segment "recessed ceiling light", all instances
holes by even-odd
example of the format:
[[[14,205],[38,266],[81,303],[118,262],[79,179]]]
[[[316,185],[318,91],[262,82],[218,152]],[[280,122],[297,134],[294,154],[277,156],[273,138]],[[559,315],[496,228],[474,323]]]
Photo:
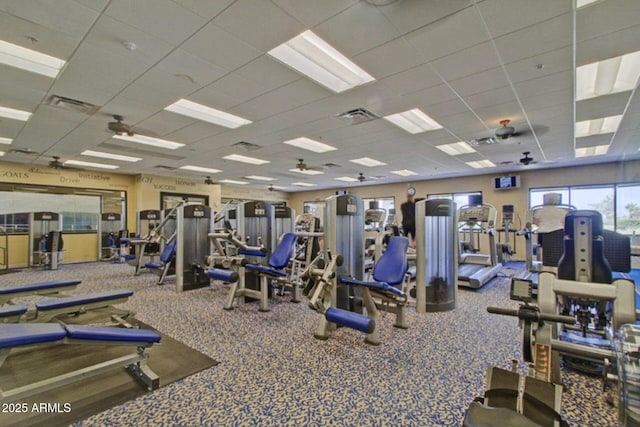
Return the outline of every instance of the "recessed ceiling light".
[[[401,170],[398,170],[389,172],[400,176],[410,176],[417,175],[419,174],[415,172],[410,170],[405,169]]]
[[[0,137],[0,144],[7,144],[7,145],[12,143],[13,139],[2,137]]]
[[[582,100],[610,94],[633,90],[637,83],[640,72],[640,51],[585,65],[576,68],[576,100]]]
[[[307,30],[301,34],[269,51],[268,54],[292,68],[333,91],[338,93],[375,80],[375,79],[342,54],[311,31]]]
[[[495,167],[496,165],[492,162],[489,160],[480,160],[482,161],[478,161],[466,162],[467,165],[473,168],[484,168]]]
[[[70,165],[81,166],[97,168],[106,169],[116,169],[120,167],[118,165],[114,165],[98,163],[88,162],[76,160],[68,160],[63,163],[65,165]]]
[[[274,181],[278,179],[274,178],[265,176],[251,175],[250,176],[246,176],[245,178],[254,180],[263,181]]]
[[[178,169],[188,170],[192,171],[208,173],[213,173],[211,174],[222,172],[221,170],[210,168],[203,167],[192,165],[184,165],[186,166],[182,166]]]
[[[294,169],[289,169],[290,172],[294,172],[309,175],[317,175],[324,174],[324,172],[318,170],[310,169],[306,169],[302,170],[298,168],[292,168]]]
[[[6,107],[0,106],[0,117],[3,117],[23,121],[27,121],[31,117],[31,113],[24,111],[10,108]]]
[[[0,40],[0,63],[53,78],[57,76],[66,63],[64,60],[13,44]]]
[[[444,152],[449,155],[454,156],[464,154],[473,153],[477,151],[466,142],[461,141],[459,142],[435,146],[440,150]]]
[[[160,148],[170,149],[174,150],[179,148],[185,146],[185,144],[167,140],[140,135],[128,136],[130,135],[114,135],[113,138],[116,139],[148,145]]]
[[[234,180],[230,179],[225,179],[218,181],[222,183],[241,185],[245,185],[250,183],[246,181],[244,181]]]
[[[322,153],[337,150],[337,148],[330,145],[326,144],[304,137],[300,137],[292,140],[284,141],[284,143],[290,145],[317,153]]]
[[[244,125],[252,123],[251,121],[207,106],[184,99],[180,99],[172,104],[165,108],[165,110],[221,126],[234,129]]]
[[[303,182],[296,182],[292,183],[293,186],[310,187],[316,186],[316,184],[309,183]]]
[[[222,157],[223,159],[235,161],[245,163],[257,165],[260,165],[270,163],[270,161],[260,159],[236,154],[233,154]]]
[[[82,155],[94,157],[125,161],[130,162],[137,162],[143,159],[141,158],[134,157],[128,156],[108,153],[95,151],[91,150],[86,150],[80,153]]]
[[[359,180],[356,178],[346,176],[344,177],[338,177],[334,179],[337,180],[347,182],[356,182]]]
[[[0,156],[4,156],[5,154],[5,152],[4,151],[0,151]]]
[[[369,167],[383,166],[387,164],[385,163],[371,158],[365,157],[363,158],[349,160],[350,162],[358,164]]]
[[[433,119],[419,109],[415,108],[404,112],[385,116],[383,118],[410,133],[415,134],[433,130],[441,129],[443,127]]]
[[[576,148],[575,153],[576,158],[585,157],[604,155],[607,154],[609,147],[608,143],[607,145],[603,145],[588,147]]]
[[[623,116],[621,115],[617,115],[601,118],[600,118],[577,122],[575,128],[575,136],[576,138],[602,134],[613,133],[618,129]]]

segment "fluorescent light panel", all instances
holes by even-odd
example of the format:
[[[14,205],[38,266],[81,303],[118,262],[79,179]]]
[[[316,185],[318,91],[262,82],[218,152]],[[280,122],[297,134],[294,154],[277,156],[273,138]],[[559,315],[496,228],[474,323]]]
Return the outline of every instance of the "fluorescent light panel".
[[[130,135],[114,135],[113,138],[130,142],[140,143],[141,144],[153,146],[158,148],[162,148],[174,150],[181,147],[185,146],[185,144],[179,143],[172,141],[140,135],[128,136]]]
[[[577,122],[575,128],[575,136],[576,138],[615,132],[618,128],[622,119],[623,115],[618,115],[600,118]]]
[[[383,118],[410,133],[415,134],[433,130],[441,129],[443,127],[433,119],[419,109],[414,109],[399,113],[386,116]]]
[[[466,162],[467,165],[473,168],[484,168],[495,167],[496,165],[492,162],[489,160],[480,160],[482,161],[478,161]]]
[[[317,153],[322,153],[337,150],[337,148],[330,145],[326,144],[304,137],[301,137],[286,141],[283,142],[283,143]]]
[[[316,170],[310,169],[306,169],[302,170],[297,168],[292,168],[294,169],[289,169],[290,172],[294,172],[309,175],[317,175],[324,174],[324,172]]]
[[[0,117],[3,117],[23,121],[27,121],[31,117],[31,113],[24,111],[10,108],[6,107],[0,106]]]
[[[68,160],[63,163],[65,165],[69,165],[80,166],[97,168],[106,169],[116,169],[120,167],[118,165],[114,165],[98,163],[88,162],[76,160]]]
[[[241,155],[236,154],[233,154],[222,157],[223,159],[235,161],[245,163],[257,165],[260,165],[270,163],[270,161],[260,159]]]
[[[415,172],[410,170],[405,169],[401,170],[398,170],[389,172],[400,176],[412,176],[417,175],[419,174]]]
[[[334,92],[339,93],[355,87],[375,80],[374,78],[338,51],[315,34],[310,29],[269,51],[268,54]]]
[[[66,63],[64,60],[13,44],[0,40],[0,63],[24,70],[43,75],[48,77],[55,78]]]
[[[383,166],[387,164],[385,163],[371,158],[365,157],[363,158],[349,160],[350,162],[358,164],[369,167]]]
[[[471,153],[473,153],[477,151],[466,142],[462,141],[459,142],[441,145],[435,147],[449,155],[453,156]]]
[[[203,167],[192,165],[184,165],[186,166],[181,166],[179,169],[194,171],[198,172],[211,173],[217,173],[222,172],[221,170],[210,168]]]
[[[637,83],[640,72],[640,51],[585,65],[576,68],[576,100],[582,100],[610,94],[633,90]]]
[[[226,179],[218,181],[222,183],[241,185],[245,185],[250,183],[249,182],[236,180],[229,179]]]
[[[207,106],[184,99],[181,99],[165,108],[165,110],[214,124],[233,129],[252,123],[251,121]]]
[[[314,184],[303,182],[296,182],[292,183],[293,186],[310,187],[316,186],[316,184]]]
[[[576,148],[575,153],[576,158],[585,157],[604,155],[607,154],[609,147],[608,143],[607,145],[603,145],[588,147]]]
[[[7,144],[7,145],[12,143],[13,139],[2,137],[0,137],[0,144]]]
[[[86,150],[80,153],[82,155],[101,158],[131,162],[137,162],[143,159],[140,158],[128,156],[95,151],[91,150]]]
[[[334,179],[337,180],[347,182],[356,182],[359,180],[356,178],[346,176],[344,177],[339,177]]]
[[[5,154],[5,152],[4,151],[0,151],[0,156],[4,156]]]
[[[576,9],[580,9],[581,8],[597,2],[601,0],[576,0]]]
[[[274,181],[278,179],[274,178],[265,176],[249,175],[251,176],[246,176],[245,178],[254,180],[263,181]]]

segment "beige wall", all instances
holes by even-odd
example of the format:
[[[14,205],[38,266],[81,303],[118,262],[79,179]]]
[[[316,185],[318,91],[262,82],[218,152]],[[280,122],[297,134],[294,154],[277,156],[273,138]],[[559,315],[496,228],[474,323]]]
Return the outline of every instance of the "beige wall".
[[[395,197],[398,217],[398,223],[402,223],[399,209],[399,205],[406,200],[406,190],[411,185],[415,187],[417,191],[416,197],[425,197],[429,194],[463,192],[482,191],[484,203],[493,204],[500,212],[502,205],[509,204],[514,205],[515,213],[520,215],[524,223],[528,204],[529,188],[597,184],[605,184],[631,182],[640,182],[640,161],[613,163],[552,169],[529,169],[523,168],[509,175],[519,175],[521,179],[521,188],[516,190],[493,190],[492,179],[501,175],[491,174],[393,184],[351,187],[348,192],[363,198],[386,197]],[[323,200],[327,197],[334,194],[336,189],[323,190],[295,193],[290,196],[289,205],[301,213],[305,201]],[[518,238],[516,249],[517,254],[515,258],[524,259],[524,238]]]

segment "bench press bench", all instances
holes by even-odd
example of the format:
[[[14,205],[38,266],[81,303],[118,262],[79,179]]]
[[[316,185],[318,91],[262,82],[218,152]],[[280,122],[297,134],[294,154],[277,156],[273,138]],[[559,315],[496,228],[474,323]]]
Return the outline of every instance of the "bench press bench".
[[[161,337],[159,333],[149,330],[83,326],[74,325],[64,326],[56,323],[32,324],[23,324],[0,324],[0,367],[5,362],[12,350],[29,346],[49,345],[54,344],[79,345],[107,345],[131,347],[135,349],[133,353],[32,383],[9,390],[4,390],[0,384],[0,401],[5,402],[14,401],[61,386],[65,385],[121,367],[125,367],[151,391],[159,387],[159,377],[147,366],[148,350],[152,345],[160,342]]]
[[[60,296],[62,292],[75,290],[76,288],[81,282],[80,280],[70,280],[66,281],[53,281],[37,283],[25,285],[15,286],[7,288],[0,288],[0,305],[2,305],[10,302],[15,298],[37,295],[50,296],[55,297]]]
[[[133,291],[129,290],[117,290],[98,293],[82,295],[70,297],[39,301],[35,304],[36,308],[36,316],[35,320],[39,322],[48,322],[60,315],[67,315],[84,313],[89,310],[104,309],[109,308],[121,315],[130,315],[128,311],[116,309],[111,305],[127,302],[128,298],[133,295]]]

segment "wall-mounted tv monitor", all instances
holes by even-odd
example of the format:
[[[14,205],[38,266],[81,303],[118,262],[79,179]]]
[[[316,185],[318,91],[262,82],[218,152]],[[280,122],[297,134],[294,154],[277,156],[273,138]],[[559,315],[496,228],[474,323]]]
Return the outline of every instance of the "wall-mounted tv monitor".
[[[493,179],[494,189],[499,190],[503,190],[520,188],[520,177],[516,175],[509,176],[505,176],[497,177]]]

